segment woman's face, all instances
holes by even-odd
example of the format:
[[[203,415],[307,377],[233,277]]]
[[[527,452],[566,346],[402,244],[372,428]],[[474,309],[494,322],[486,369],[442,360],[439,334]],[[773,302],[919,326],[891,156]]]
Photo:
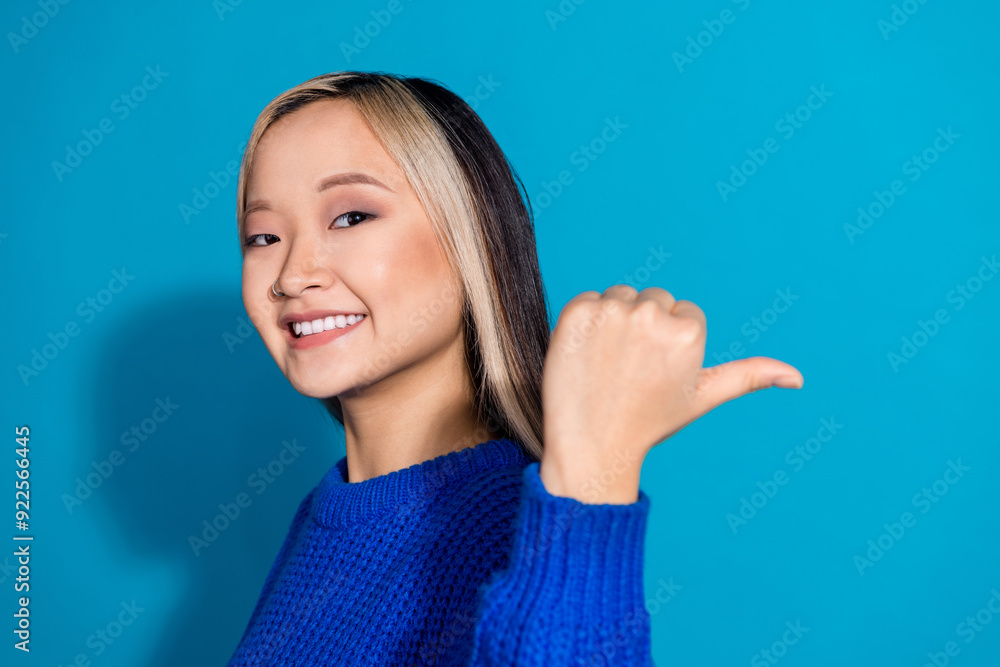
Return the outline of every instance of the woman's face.
[[[346,394],[455,349],[462,325],[459,290],[428,219],[406,179],[349,100],[334,99],[313,102],[270,125],[260,140],[247,186],[242,287],[244,308],[279,367],[298,392],[317,399]],[[288,322],[304,322],[305,331],[297,338]],[[284,296],[275,296],[270,289],[275,280]]]

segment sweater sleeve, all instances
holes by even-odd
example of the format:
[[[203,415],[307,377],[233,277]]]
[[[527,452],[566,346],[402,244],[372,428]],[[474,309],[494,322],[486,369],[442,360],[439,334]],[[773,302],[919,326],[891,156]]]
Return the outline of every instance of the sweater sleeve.
[[[470,664],[476,667],[507,665],[593,665],[650,666],[650,619],[644,603],[643,564],[645,535],[650,499],[640,488],[635,504],[591,504],[549,494],[539,476],[540,464],[535,461],[524,468],[522,490],[508,566],[492,575],[481,588]]]

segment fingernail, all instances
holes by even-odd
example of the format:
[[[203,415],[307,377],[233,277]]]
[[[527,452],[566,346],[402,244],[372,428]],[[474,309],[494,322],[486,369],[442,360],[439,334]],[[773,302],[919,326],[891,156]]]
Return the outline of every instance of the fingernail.
[[[797,376],[781,376],[774,379],[772,383],[772,387],[798,389],[802,387],[802,384],[800,380]]]

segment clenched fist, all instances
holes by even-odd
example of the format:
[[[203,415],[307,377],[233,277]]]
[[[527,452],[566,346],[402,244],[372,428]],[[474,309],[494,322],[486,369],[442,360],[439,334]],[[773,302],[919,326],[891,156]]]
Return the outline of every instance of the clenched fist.
[[[750,357],[703,369],[707,322],[701,309],[689,300],[677,300],[663,288],[649,287],[640,292],[628,285],[614,285],[601,294],[593,290],[580,293],[566,304],[553,331],[544,365],[542,387],[545,442],[539,475],[549,493],[592,503],[629,503],[637,501],[641,464],[650,450],[688,424],[724,402],[766,387],[800,388],[804,380],[796,367],[768,357]]]

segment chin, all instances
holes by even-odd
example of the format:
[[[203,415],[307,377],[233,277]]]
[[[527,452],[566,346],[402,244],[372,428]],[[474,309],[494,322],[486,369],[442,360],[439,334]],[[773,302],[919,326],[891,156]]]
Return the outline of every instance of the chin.
[[[369,377],[358,364],[340,359],[329,359],[317,358],[305,363],[300,362],[290,365],[285,365],[282,370],[286,378],[299,393],[310,398],[322,399],[341,395],[366,386],[379,379],[381,374],[377,377]]]
[[[345,388],[341,383],[336,383],[316,377],[305,378],[295,377],[288,377],[289,381],[297,392],[309,398],[322,399],[337,395],[343,392]]]

